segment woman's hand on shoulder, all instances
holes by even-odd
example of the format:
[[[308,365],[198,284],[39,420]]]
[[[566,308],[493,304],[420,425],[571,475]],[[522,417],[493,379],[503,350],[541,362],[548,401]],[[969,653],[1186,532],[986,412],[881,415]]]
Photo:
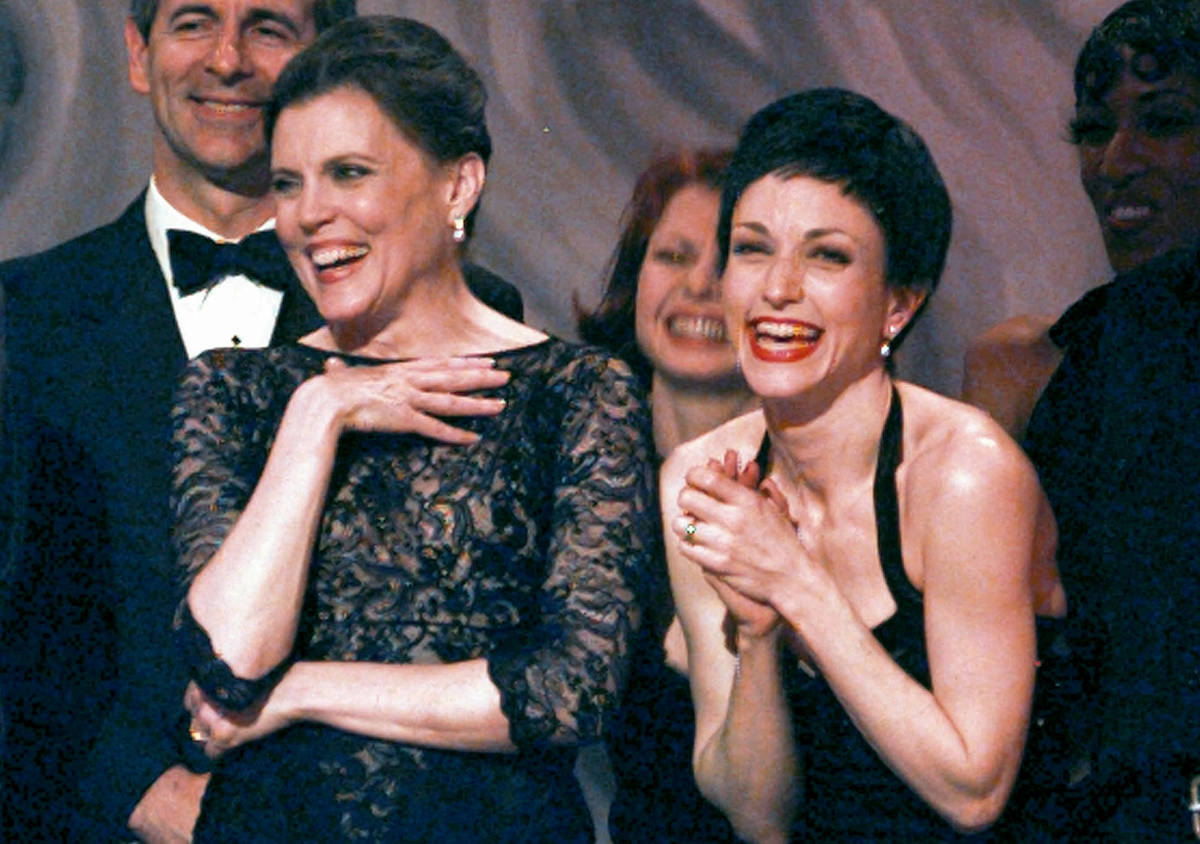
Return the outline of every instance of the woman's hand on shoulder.
[[[474,391],[501,387],[509,381],[509,372],[495,368],[495,360],[479,357],[422,359],[369,366],[351,366],[341,359],[329,358],[323,374],[306,382],[300,390],[307,390],[311,399],[329,406],[340,431],[368,431],[417,434],[448,443],[464,445],[476,442],[478,435],[443,421],[440,417],[498,415],[506,407],[503,399],[464,395]]]

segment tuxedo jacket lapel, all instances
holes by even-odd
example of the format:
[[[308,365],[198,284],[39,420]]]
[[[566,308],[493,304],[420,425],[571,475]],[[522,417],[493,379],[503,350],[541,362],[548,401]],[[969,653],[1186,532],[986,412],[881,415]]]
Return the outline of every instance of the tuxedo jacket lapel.
[[[113,234],[125,245],[116,252],[122,260],[111,267],[112,278],[106,286],[112,298],[109,302],[97,302],[101,307],[105,307],[113,323],[114,338],[121,338],[114,346],[116,351],[115,363],[123,363],[139,355],[155,358],[159,364],[167,365],[177,373],[185,361],[186,355],[175,319],[164,277],[149,241],[144,214],[144,197],[140,197],[114,225]]]

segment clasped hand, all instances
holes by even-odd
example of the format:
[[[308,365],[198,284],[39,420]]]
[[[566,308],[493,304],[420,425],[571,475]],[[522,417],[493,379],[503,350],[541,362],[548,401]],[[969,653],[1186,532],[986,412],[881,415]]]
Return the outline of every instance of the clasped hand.
[[[684,556],[699,566],[729,612],[732,622],[740,633],[755,636],[766,636],[780,623],[780,616],[772,604],[772,598],[794,579],[797,569],[809,561],[808,553],[797,536],[796,524],[789,518],[786,500],[772,480],[761,480],[756,462],[739,469],[736,452],[729,450],[722,461],[711,460],[688,471],[678,501],[681,512],[671,523]]]

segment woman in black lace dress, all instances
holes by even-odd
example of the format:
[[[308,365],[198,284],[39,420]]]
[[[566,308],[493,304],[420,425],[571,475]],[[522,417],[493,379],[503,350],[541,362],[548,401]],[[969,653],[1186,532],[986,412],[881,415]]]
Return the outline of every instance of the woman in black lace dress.
[[[586,841],[592,837],[588,815],[570,773],[576,743],[598,738],[622,692],[631,643],[640,623],[636,577],[656,554],[648,419],[641,392],[627,365],[597,350],[570,345],[505,318],[476,300],[465,286],[458,263],[490,152],[480,80],[441,36],[422,24],[395,18],[359,18],[330,29],[281,75],[268,114],[278,234],[301,281],[328,324],[292,347],[207,353],[188,367],[175,411],[177,543],[189,586],[176,625],[195,672],[186,697],[193,737],[216,762],[196,831],[197,841]]]
[[[685,633],[696,714],[695,771],[700,790],[726,812],[739,836],[752,841],[931,841],[985,828],[1000,815],[1018,770],[1032,700],[1035,663],[1035,610],[1062,613],[1066,605],[1053,563],[1054,524],[1034,471],[1017,446],[984,413],[892,377],[888,361],[892,349],[937,283],[950,235],[950,200],[930,154],[913,130],[860,94],[824,88],[787,97],[758,112],[747,124],[726,175],[719,228],[726,321],[743,375],[764,405],[675,450],[664,466],[662,491],[674,601]]]

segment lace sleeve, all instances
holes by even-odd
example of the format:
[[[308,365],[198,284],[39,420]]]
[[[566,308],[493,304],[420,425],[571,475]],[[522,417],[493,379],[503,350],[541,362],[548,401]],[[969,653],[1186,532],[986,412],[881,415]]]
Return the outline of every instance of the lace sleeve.
[[[186,604],[187,587],[227,537],[250,496],[265,463],[274,420],[270,407],[243,403],[239,396],[237,372],[227,364],[236,353],[222,351],[207,353],[190,362],[181,379],[172,413],[173,482],[171,503],[174,520],[172,536],[182,581],[181,595],[174,622],[176,644],[188,664],[192,678],[209,697],[232,710],[246,709],[271,688],[287,667],[281,664],[262,678],[251,680],[238,677],[213,651],[209,636],[192,616]],[[262,390],[250,390],[253,399],[261,398]]]
[[[578,743],[600,737],[617,703],[628,671],[630,647],[641,621],[644,580],[654,563],[659,540],[648,411],[640,386],[623,363],[592,353],[566,368],[551,389],[561,392],[563,415],[555,446],[557,453],[553,495],[549,574],[539,594],[540,624],[520,640],[501,643],[489,656],[489,674],[499,689],[513,740],[519,746]]]

